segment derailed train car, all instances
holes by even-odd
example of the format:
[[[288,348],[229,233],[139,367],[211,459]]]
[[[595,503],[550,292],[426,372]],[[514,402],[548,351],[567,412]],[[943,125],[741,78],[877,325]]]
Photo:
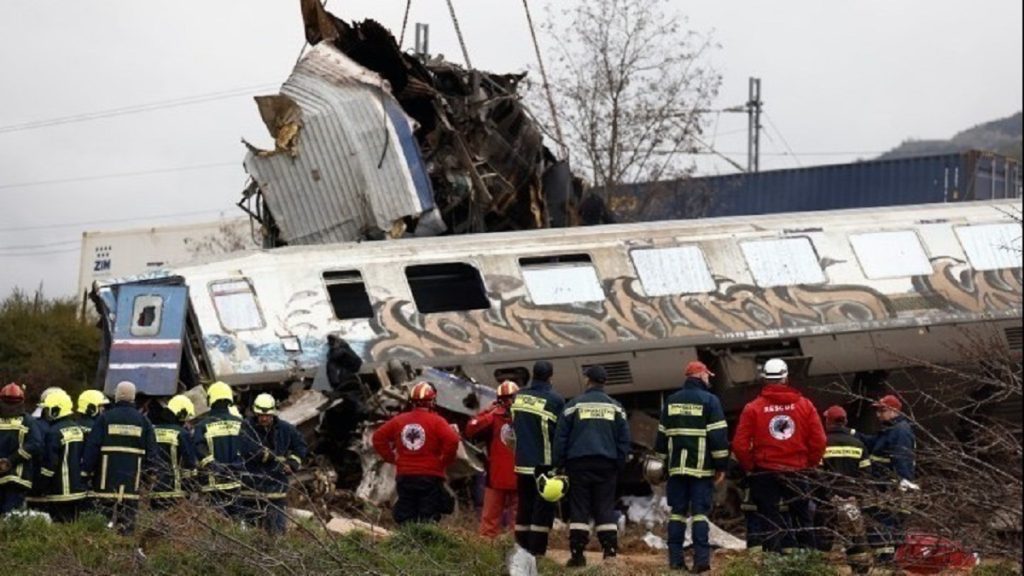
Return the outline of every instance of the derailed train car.
[[[388,362],[439,367],[489,386],[506,377],[522,377],[534,359],[548,358],[555,364],[555,386],[568,397],[582,391],[584,367],[601,363],[610,374],[608,390],[636,408],[657,408],[661,393],[680,384],[680,366],[697,357],[717,367],[716,385],[729,412],[739,409],[752,392],[759,364],[769,357],[787,357],[797,376],[807,381],[840,374],[858,378],[919,363],[956,363],[967,339],[979,339],[1021,354],[1021,237],[1019,200],[990,202],[834,211],[813,215],[787,214],[351,243],[257,251],[158,271],[145,276],[97,283],[92,294],[106,335],[98,377],[108,392],[120,379],[134,379],[145,393],[164,396],[215,378],[245,389],[264,389],[311,382],[324,361],[329,334],[341,336],[364,361],[362,379],[374,388],[390,386]]]

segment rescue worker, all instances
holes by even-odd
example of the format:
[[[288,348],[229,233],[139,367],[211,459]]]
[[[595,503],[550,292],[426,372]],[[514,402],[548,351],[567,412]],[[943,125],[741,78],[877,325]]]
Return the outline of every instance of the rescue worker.
[[[154,459],[155,479],[150,494],[150,506],[155,509],[166,509],[185,498],[196,470],[197,459],[191,434],[184,425],[196,415],[194,405],[188,397],[181,394],[171,397],[166,406],[155,406],[151,415],[158,450]]]
[[[246,497],[253,506],[249,512],[254,514],[261,527],[272,535],[283,535],[286,530],[285,508],[289,485],[289,477],[297,473],[308,453],[307,445],[295,426],[277,417],[276,400],[269,393],[261,393],[256,398],[252,406],[253,415],[249,420],[245,430],[252,435],[252,442],[259,447],[247,461],[249,484]]]
[[[32,487],[33,471],[33,464],[42,452],[43,440],[35,418],[25,413],[24,402],[25,398],[23,389],[19,384],[11,382],[0,389],[0,517],[24,507],[26,495]]]
[[[708,515],[711,511],[715,484],[723,482],[729,463],[729,446],[726,421],[719,399],[708,390],[713,373],[701,361],[693,361],[686,366],[684,383],[681,389],[668,397],[661,412],[655,450],[666,462],[666,469],[669,476],[666,494],[671,513],[668,528],[668,552],[670,569],[685,569],[683,546],[686,529],[686,518],[690,517],[693,546],[693,573],[710,572],[711,556]]]
[[[39,434],[40,446],[32,463],[32,485],[26,497],[26,503],[30,509],[41,512],[48,512],[48,504],[45,500],[45,488],[47,484],[46,478],[42,476],[41,472],[43,468],[43,450],[42,444],[50,425],[48,421],[43,415],[44,409],[43,405],[50,394],[61,389],[57,387],[48,387],[42,391],[35,410],[32,415]]]
[[[503,518],[513,523],[516,509],[517,493],[514,454],[514,437],[512,429],[511,406],[519,389],[516,383],[506,380],[497,387],[497,399],[492,406],[480,413],[468,422],[465,432],[466,437],[472,440],[488,440],[488,458],[486,483],[479,532],[481,536],[488,538],[497,537],[502,531]]]
[[[543,359],[533,365],[533,378],[529,385],[519,391],[511,408],[515,441],[515,471],[517,475],[517,511],[515,523],[515,536],[517,544],[535,556],[545,556],[547,548],[549,533],[554,521],[555,511],[554,504],[542,498],[538,492],[538,479],[552,469],[552,441],[558,421],[564,407],[564,399],[553,390],[550,380],[553,375],[553,365]]]
[[[43,414],[49,425],[44,441],[41,472],[45,484],[42,499],[47,505],[49,515],[53,521],[61,523],[74,522],[88,493],[81,473],[81,461],[85,438],[84,429],[79,426],[74,416],[74,405],[71,397],[64,390],[57,390],[48,395],[43,404]]]
[[[584,552],[590,537],[590,520],[593,519],[598,539],[602,547],[604,559],[616,558],[618,549],[617,526],[615,509],[617,478],[631,449],[631,440],[625,412],[620,404],[603,391],[608,376],[603,366],[595,365],[586,369],[587,390],[567,403],[557,423],[554,446],[553,463],[555,468],[564,468],[569,479],[570,557],[567,567],[583,567],[586,563]]]
[[[86,435],[90,432],[96,418],[104,409],[110,403],[108,398],[100,390],[90,389],[84,391],[78,396],[77,403],[77,411],[79,415],[77,419],[77,423],[83,430]]]
[[[372,439],[373,447],[383,460],[396,466],[396,486],[398,498],[393,510],[393,518],[399,525],[411,522],[438,522],[443,514],[450,512],[452,504],[450,495],[445,487],[446,469],[455,460],[460,440],[458,435],[442,416],[434,411],[436,392],[432,385],[426,382],[419,382],[413,386],[410,392],[411,409],[392,418],[374,432]]]
[[[747,472],[751,495],[762,523],[764,550],[771,552],[790,552],[800,548],[811,548],[813,544],[812,517],[808,479],[810,472],[817,468],[825,452],[826,438],[821,421],[813,404],[789,384],[788,366],[783,360],[772,358],[763,367],[763,387],[759,396],[744,407],[732,443],[732,450],[741,467]],[[789,505],[788,514],[780,511],[780,502]]]
[[[114,405],[99,415],[87,437],[83,459],[83,471],[92,479],[92,495],[95,500],[95,506],[109,518],[111,526],[123,533],[133,532],[135,519],[138,510],[140,485],[143,471],[151,466],[157,452],[154,432],[151,423],[135,406],[136,388],[131,381],[122,381],[116,385]]]
[[[864,490],[862,480],[870,466],[869,454],[865,446],[847,426],[847,413],[841,406],[833,405],[823,412],[827,437],[826,448],[822,463],[824,475],[822,479],[816,525],[824,529],[816,538],[820,550],[827,552],[831,550],[833,541],[832,534],[837,534],[843,537],[847,561],[855,574],[866,574],[870,567],[870,550],[867,545],[857,496]]]
[[[915,455],[916,443],[911,421],[902,413],[902,401],[895,395],[886,395],[873,404],[882,429],[877,435],[860,435],[870,453],[872,475],[881,492],[889,492],[894,484],[902,491],[919,488],[915,485]],[[869,507],[866,511],[872,520],[868,533],[868,540],[875,553],[875,560],[879,565],[893,564],[897,547],[902,544],[905,536],[903,526],[906,513],[898,508],[882,505]]]
[[[210,385],[207,390],[209,411],[202,420],[197,423],[193,431],[193,444],[195,448],[200,490],[207,496],[214,507],[230,517],[241,520],[245,511],[240,500],[245,462],[255,451],[249,435],[243,433],[244,420],[233,413],[233,392],[228,384],[218,381]]]

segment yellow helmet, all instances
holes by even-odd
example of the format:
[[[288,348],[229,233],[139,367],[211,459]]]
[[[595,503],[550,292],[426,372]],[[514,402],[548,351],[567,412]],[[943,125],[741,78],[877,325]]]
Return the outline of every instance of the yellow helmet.
[[[213,406],[215,402],[222,400],[233,401],[233,393],[231,387],[224,382],[218,381],[211,384],[207,390],[209,406]]]
[[[276,401],[272,395],[268,393],[261,393],[256,398],[252,407],[253,412],[257,414],[274,414],[276,411]]]
[[[167,407],[179,420],[184,421],[191,419],[195,417],[195,410],[193,402],[187,396],[179,394],[171,398],[167,403]]]
[[[42,402],[43,409],[48,410],[50,418],[54,420],[68,416],[72,414],[74,406],[72,399],[64,390],[57,389],[50,392]]]
[[[569,488],[569,482],[567,477],[563,475],[542,475],[537,478],[538,490],[542,498],[549,502],[557,502],[563,498],[567,493]]]
[[[79,395],[77,405],[77,412],[84,415],[95,416],[98,412],[99,407],[110,403],[108,398],[99,390],[90,389],[84,391]]]

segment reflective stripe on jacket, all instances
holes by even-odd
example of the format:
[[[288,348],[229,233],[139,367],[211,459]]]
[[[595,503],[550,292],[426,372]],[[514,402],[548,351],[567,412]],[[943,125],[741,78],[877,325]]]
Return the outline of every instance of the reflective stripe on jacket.
[[[180,498],[186,496],[186,486],[189,480],[193,478],[196,472],[197,460],[191,435],[179,424],[155,424],[154,429],[158,449],[154,461],[156,480],[150,496],[154,498]]]
[[[244,421],[230,412],[227,407],[212,408],[207,416],[196,425],[193,434],[193,441],[198,462],[201,490],[207,492],[236,490],[242,487],[242,477],[245,471],[244,462],[256,451],[249,435],[243,433]]]
[[[41,474],[44,478],[44,491],[41,500],[49,502],[63,502],[84,499],[87,495],[87,489],[83,481],[81,470],[81,460],[84,449],[85,432],[72,417],[64,417],[50,424],[44,443]]]
[[[557,424],[552,462],[555,467],[563,467],[567,461],[588,457],[601,457],[620,465],[624,464],[631,447],[631,441],[625,413],[620,403],[610,397],[599,387],[592,387],[567,403]]]
[[[157,450],[153,427],[147,418],[130,402],[118,402],[97,417],[95,423],[87,437],[83,462],[83,471],[92,477],[93,496],[98,498],[123,499],[138,499],[143,469],[150,466]]]
[[[666,469],[669,475],[681,475],[697,477],[712,477],[716,471],[724,471],[728,468],[729,450],[727,425],[719,399],[707,390],[700,379],[688,378],[681,389],[667,398],[662,409],[655,446],[655,451],[666,460]]]
[[[551,384],[545,381],[533,380],[529,386],[519,391],[511,408],[515,441],[515,472],[532,475],[537,466],[552,466],[553,456],[552,442],[558,421],[566,402],[552,389]]]
[[[34,464],[42,454],[43,440],[40,428],[37,421],[29,415],[0,418],[0,458],[7,458],[12,466],[9,471],[0,476],[0,487],[18,486],[25,489],[31,488],[33,484]]]

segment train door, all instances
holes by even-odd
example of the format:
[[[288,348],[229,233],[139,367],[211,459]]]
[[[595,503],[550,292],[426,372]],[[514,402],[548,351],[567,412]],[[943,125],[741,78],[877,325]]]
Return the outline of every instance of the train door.
[[[111,395],[119,381],[128,380],[135,383],[138,392],[156,396],[172,395],[177,391],[180,363],[182,356],[182,338],[188,302],[187,286],[147,285],[123,285],[117,291],[115,322],[112,329],[104,390]]]

